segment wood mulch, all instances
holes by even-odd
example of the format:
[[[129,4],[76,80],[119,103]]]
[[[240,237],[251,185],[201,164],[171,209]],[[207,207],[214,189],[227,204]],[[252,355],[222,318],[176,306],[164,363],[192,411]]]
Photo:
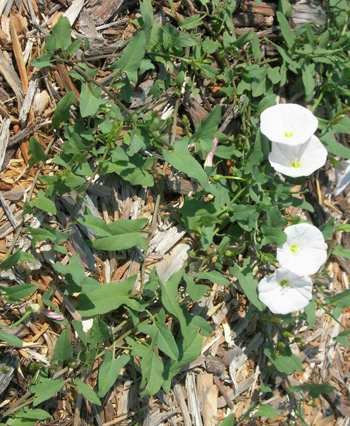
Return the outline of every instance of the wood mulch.
[[[73,39],[89,38],[90,46],[85,58],[109,54],[118,55],[136,29],[131,22],[138,12],[138,2],[118,0],[52,2],[48,0],[0,0],[0,185],[0,261],[16,246],[25,251],[30,250],[31,241],[26,237],[24,226],[41,227],[43,216],[23,213],[24,204],[41,189],[37,176],[55,174],[56,166],[49,160],[39,168],[28,169],[30,137],[34,136],[48,152],[60,146],[60,136],[50,130],[52,115],[60,98],[70,91],[79,93],[68,73],[70,68],[64,63],[45,73],[32,67],[29,62],[41,55],[44,41],[61,15],[67,16],[73,28]],[[105,399],[102,409],[85,402],[69,388],[62,398],[52,398],[42,406],[54,416],[54,421],[36,423],[58,425],[155,425],[216,426],[232,411],[238,417],[245,413],[260,393],[259,373],[263,370],[261,346],[264,339],[257,325],[247,319],[244,299],[232,290],[214,285],[210,296],[203,298],[191,308],[194,314],[203,315],[213,326],[213,334],[204,340],[202,355],[179,374],[170,392],[142,399],[127,369],[123,371],[117,383]],[[303,361],[304,372],[292,376],[291,384],[330,382],[334,388],[334,392],[322,396],[314,402],[308,397],[295,394],[296,401],[289,397],[287,382],[276,373],[269,400],[264,401],[281,413],[278,419],[249,418],[241,425],[292,425],[291,411],[297,402],[302,402],[305,420],[309,425],[350,425],[349,388],[349,349],[336,344],[333,339],[342,328],[321,309],[317,309],[315,323],[311,329],[301,323],[295,334],[306,343],[291,346],[292,351]],[[0,344],[0,365],[7,368],[0,368],[0,414],[6,417],[27,401],[30,381],[30,366],[33,362],[48,365],[61,329],[40,315],[11,330],[25,342],[21,349],[10,348],[5,342]],[[108,222],[120,219],[147,217],[151,220],[155,206],[155,195],[152,188],[134,187],[116,176],[98,178],[87,192],[84,203],[94,210],[94,214]],[[147,266],[156,268],[161,278],[166,280],[188,260],[194,240],[181,224],[159,215],[147,256]],[[70,227],[71,237],[66,246],[69,254],[61,260],[65,265],[74,254],[78,254],[87,274],[105,283],[123,279],[140,272],[142,257],[136,249],[128,251],[124,257],[115,253],[106,258],[98,258],[85,242],[87,235],[77,226]],[[31,302],[40,302],[40,292],[48,290],[55,279],[51,266],[56,259],[51,245],[43,243],[36,248],[37,265],[0,273],[1,285],[29,282],[39,285],[39,290]],[[244,0],[234,18],[237,33],[242,34],[253,28],[262,37],[274,37],[277,31],[274,26],[275,2],[257,4],[252,1]],[[331,166],[326,174],[312,180],[316,202],[327,216],[346,223],[349,208],[348,198],[345,192],[335,199],[331,194],[335,179]],[[346,260],[333,257],[327,265],[328,277],[319,278],[331,293],[337,293],[349,288],[349,265]],[[75,205],[76,194],[72,192],[57,198],[57,216],[50,224],[62,230]],[[193,188],[193,182],[170,174],[167,185],[173,204],[180,204]],[[298,2],[293,11],[294,24],[298,25],[311,10],[316,8],[318,19],[323,20],[324,14],[319,2]],[[1,302],[0,324],[7,325],[24,315],[26,304],[14,306]],[[193,124],[208,116],[206,104],[188,98],[185,108]],[[52,301],[74,319],[82,320],[70,300],[56,289]],[[163,13],[171,20],[191,13],[192,2],[174,3],[179,15],[174,18],[170,6],[163,6]],[[107,59],[93,63],[100,68],[95,81],[108,85]],[[145,107],[147,88],[138,87],[131,108]],[[172,94],[166,93],[150,108],[160,110]],[[350,327],[350,310],[345,310],[337,320]],[[345,235],[341,233],[335,237],[346,247],[350,244]],[[92,374],[90,383],[93,387],[96,371]],[[300,211],[290,211],[290,214],[305,214]],[[63,378],[66,371],[56,373]]]

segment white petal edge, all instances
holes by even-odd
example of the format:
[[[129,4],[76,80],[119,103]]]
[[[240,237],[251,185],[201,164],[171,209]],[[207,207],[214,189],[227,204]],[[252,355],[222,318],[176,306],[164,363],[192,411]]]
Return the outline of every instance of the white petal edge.
[[[304,144],[293,146],[289,146],[279,143],[272,142],[272,150],[270,153],[268,158],[271,165],[276,171],[290,177],[295,177],[308,176],[321,167],[326,163],[328,152],[319,139],[314,135]],[[293,167],[293,164],[299,164],[299,167]]]
[[[306,276],[300,276],[290,271],[283,268],[278,268],[273,275],[264,277],[259,283],[258,286],[259,299],[269,308],[272,313],[285,315],[303,308],[308,305],[312,297],[312,282],[310,278]],[[288,288],[281,288],[280,283],[283,280],[288,280],[289,284]]]
[[[287,236],[287,240],[284,244],[277,247],[277,255],[276,257],[279,262],[281,267],[288,269],[294,273],[300,275],[311,275],[317,272],[327,259],[327,244],[325,243],[323,235],[321,231],[313,225],[305,223],[300,223],[302,224],[291,225],[284,230]],[[294,254],[292,248],[294,245],[296,249]]]
[[[297,104],[279,104],[268,108],[262,112],[260,118],[261,122],[260,131],[273,142],[294,146],[305,143],[315,132],[318,126],[318,120],[311,111]],[[294,133],[292,137],[286,136],[286,131]]]
[[[343,161],[339,162],[338,166],[336,166],[336,172],[337,184],[333,192],[333,194],[335,197],[339,195],[347,186],[350,182],[350,160],[346,160],[348,161]]]

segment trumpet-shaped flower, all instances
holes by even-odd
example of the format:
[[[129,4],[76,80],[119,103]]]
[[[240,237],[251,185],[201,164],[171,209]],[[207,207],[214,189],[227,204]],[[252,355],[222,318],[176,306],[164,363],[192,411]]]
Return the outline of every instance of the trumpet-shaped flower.
[[[208,154],[205,160],[204,167],[212,167],[213,165],[213,158],[215,154],[215,152],[217,148],[218,142],[218,138],[214,138],[213,141],[213,147],[211,151]]]
[[[273,275],[264,277],[259,283],[258,286],[259,299],[275,314],[288,314],[292,312],[297,311],[307,306],[312,297],[312,282],[310,278],[306,276],[300,276],[286,269],[278,268]]]
[[[333,192],[333,196],[338,196],[346,187],[350,182],[350,160],[346,160],[348,161],[340,161],[336,167],[335,169],[336,171],[337,184]]]
[[[260,119],[261,119],[261,132],[273,142],[280,143],[293,146],[302,144],[309,140],[316,130],[318,126],[318,121],[311,111],[297,104],[279,104],[268,108],[262,112]]]
[[[268,158],[270,163],[275,170],[287,176],[295,177],[308,176],[316,170],[325,164],[327,157],[327,151],[320,140],[315,136],[313,135],[308,141],[303,144],[294,146],[288,146],[284,144],[272,142],[272,150],[270,153]]]
[[[279,262],[281,267],[287,269],[300,276],[315,274],[327,258],[327,245],[320,230],[314,226],[306,223],[304,223],[288,226],[284,231],[287,235],[287,241],[282,245],[277,248],[277,259]]]

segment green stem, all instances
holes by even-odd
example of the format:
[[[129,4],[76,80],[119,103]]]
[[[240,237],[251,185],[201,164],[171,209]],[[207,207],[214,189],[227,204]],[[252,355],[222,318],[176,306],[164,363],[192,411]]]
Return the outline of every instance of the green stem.
[[[27,318],[29,317],[29,316],[32,312],[33,311],[29,308],[20,319],[16,322],[7,327],[4,328],[11,328],[15,327],[20,324]]]

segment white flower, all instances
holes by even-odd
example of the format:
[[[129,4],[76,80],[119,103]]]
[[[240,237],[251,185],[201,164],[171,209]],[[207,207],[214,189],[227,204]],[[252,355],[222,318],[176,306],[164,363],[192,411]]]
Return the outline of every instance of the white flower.
[[[335,169],[336,173],[337,180],[337,184],[333,192],[333,194],[335,197],[339,195],[346,187],[350,182],[350,160],[346,160],[348,161],[340,161],[336,167]]]
[[[281,267],[287,269],[300,276],[315,274],[327,258],[327,245],[320,230],[314,226],[306,223],[304,223],[288,226],[284,231],[287,235],[287,241],[282,245],[277,247],[277,259],[279,262]]]
[[[306,276],[300,276],[286,269],[278,268],[273,275],[264,277],[258,284],[259,299],[269,308],[272,313],[277,314],[287,314],[301,309],[307,306],[312,297],[312,282],[310,278]]]
[[[261,119],[261,132],[273,142],[280,143],[293,146],[305,143],[315,132],[318,126],[318,121],[311,111],[297,104],[279,104],[268,108],[262,112],[260,119]]]
[[[272,142],[272,150],[268,158],[270,163],[275,170],[287,176],[295,177],[308,176],[316,170],[325,164],[327,157],[327,151],[320,140],[315,136],[311,136],[311,138],[304,144],[293,146]]]

